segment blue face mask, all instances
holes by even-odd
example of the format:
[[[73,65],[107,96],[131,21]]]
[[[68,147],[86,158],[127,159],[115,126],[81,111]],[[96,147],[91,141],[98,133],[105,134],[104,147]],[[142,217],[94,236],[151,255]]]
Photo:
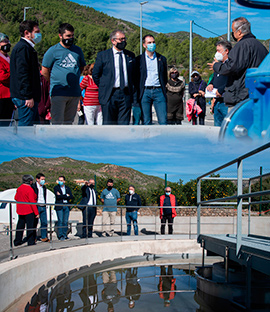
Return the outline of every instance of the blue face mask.
[[[154,52],[156,49],[156,44],[154,43],[149,43],[151,44],[147,44],[147,50],[150,52]]]
[[[65,185],[64,184],[64,182],[62,181],[58,181],[58,184],[61,186]]]
[[[33,39],[32,39],[35,44],[37,44],[41,42],[42,38],[42,34],[40,33],[35,33],[35,35]]]
[[[40,180],[40,185],[44,186],[43,185],[45,184],[45,180]]]
[[[166,194],[168,197],[171,193],[170,192],[166,192]]]

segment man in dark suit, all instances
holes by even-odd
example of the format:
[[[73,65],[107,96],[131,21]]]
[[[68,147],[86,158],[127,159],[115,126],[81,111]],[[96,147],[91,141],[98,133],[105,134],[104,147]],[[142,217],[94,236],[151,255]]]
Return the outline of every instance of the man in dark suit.
[[[18,108],[19,121],[18,126],[32,126],[35,121],[39,121],[38,112],[38,103],[40,102],[41,96],[40,76],[37,53],[33,46],[41,41],[41,33],[37,22],[26,20],[21,23],[19,28],[21,36],[20,40],[12,50],[10,62],[10,92],[14,105]]]
[[[143,37],[143,45],[145,49],[145,52],[136,58],[138,72],[137,76],[139,80],[139,98],[141,105],[143,116],[143,121],[146,126],[152,124],[152,105],[153,103],[156,111],[159,124],[163,125],[167,124],[167,115],[166,86],[168,78],[167,69],[167,61],[165,57],[155,52],[156,46],[155,42],[155,38],[151,35],[147,35]]]
[[[69,187],[65,185],[65,176],[59,176],[58,181],[58,186],[57,184],[54,188],[54,192],[56,197],[55,205],[55,209],[57,214],[58,222],[57,227],[58,225],[58,238],[59,240],[63,240],[68,239],[67,235],[68,225],[69,212],[70,210],[68,206],[57,206],[57,204],[66,204],[73,199],[73,196],[71,191]]]
[[[33,188],[37,196],[37,202],[40,204],[37,207],[39,212],[40,220],[40,225],[41,231],[40,229],[41,235],[41,241],[44,242],[50,242],[50,241],[47,237],[47,223],[46,202],[46,192],[47,194],[45,183],[45,175],[39,172],[36,176],[36,182],[32,184],[32,188]]]
[[[119,125],[128,125],[130,121],[130,117],[132,104],[137,97],[134,86],[135,62],[135,54],[125,49],[126,43],[126,37],[122,30],[115,30],[109,35],[113,46],[112,48],[98,53],[92,75],[94,81],[99,88],[99,101],[102,107],[103,121],[104,125],[118,124]]]
[[[80,203],[80,205],[85,205],[85,207],[80,207],[81,210],[82,208],[83,220],[83,231],[81,238],[92,237],[93,225],[95,217],[96,217],[97,207],[95,207],[97,200],[97,191],[93,188],[95,188],[95,180],[93,179],[89,179],[89,181],[85,183],[86,184],[82,186],[82,197],[83,197]],[[86,219],[88,222],[88,234],[87,232]]]

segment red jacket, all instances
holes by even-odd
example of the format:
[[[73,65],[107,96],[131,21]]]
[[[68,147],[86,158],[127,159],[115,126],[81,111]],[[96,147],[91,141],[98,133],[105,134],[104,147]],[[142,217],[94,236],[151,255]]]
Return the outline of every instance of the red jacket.
[[[162,208],[164,203],[165,197],[165,195],[161,195],[163,196],[160,196],[160,217],[162,220],[163,212],[163,208]],[[169,196],[170,198],[171,206],[174,207],[176,206],[176,199],[174,195],[170,194]],[[174,208],[172,208],[172,218],[176,217],[177,216],[176,209]]]
[[[171,287],[169,295],[169,300],[170,300],[174,299],[175,295],[176,285],[175,286],[176,280],[176,278],[172,278],[171,281]],[[159,295],[161,299],[164,299],[164,295],[163,290],[164,292],[163,285],[163,280],[161,276],[159,278],[159,283],[158,287],[160,292]]]
[[[0,54],[0,99],[6,98],[10,98],[10,65]]]
[[[26,184],[22,184],[17,190],[15,197],[15,200],[21,202],[37,202],[37,196],[33,189],[30,185]],[[17,204],[17,210],[16,210],[18,215],[25,215],[33,213],[36,215],[40,214],[39,213],[36,205],[24,204]]]

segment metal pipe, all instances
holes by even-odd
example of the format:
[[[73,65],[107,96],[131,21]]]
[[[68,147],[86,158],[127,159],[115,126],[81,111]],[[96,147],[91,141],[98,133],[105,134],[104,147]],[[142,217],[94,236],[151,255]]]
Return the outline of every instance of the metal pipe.
[[[243,185],[242,181],[243,169],[243,160],[240,160],[238,161],[237,172],[238,179],[237,184],[237,194],[238,198],[237,203],[238,201],[237,210],[237,234],[236,232],[237,238],[236,251],[236,255],[239,256],[239,254],[242,242],[242,199],[240,196],[243,192]]]
[[[200,223],[201,203],[200,205],[201,199],[201,181],[199,178],[197,181],[197,239],[198,239],[201,232]]]
[[[202,240],[202,267],[204,267],[205,261],[205,242],[203,238]]]
[[[12,205],[13,204],[9,203],[9,211],[10,223],[9,228],[10,226],[10,233],[9,231],[10,235],[10,259],[11,261],[14,257],[13,248],[13,235],[12,228],[13,230],[12,225]]]
[[[140,54],[142,54],[142,6],[147,3],[149,2],[147,1],[143,1],[145,2],[140,2]]]
[[[260,166],[260,191],[262,191],[262,166]],[[259,207],[259,216],[261,216],[262,206],[262,204],[260,204]],[[260,201],[262,201],[262,196],[260,196]]]
[[[50,204],[49,208],[50,218],[49,216],[50,231],[50,249],[53,249],[52,233],[53,232],[52,225],[52,207]]]
[[[228,246],[226,246],[225,253],[225,282],[228,283],[228,279],[229,267],[229,250]]]
[[[191,76],[193,64],[192,61],[192,54],[193,38],[193,25],[194,21],[192,19],[190,22],[190,37],[189,54],[189,81],[191,81]]]
[[[251,197],[248,198],[249,203],[248,206],[248,235],[250,235],[250,229],[251,213]],[[251,193],[251,179],[249,182],[249,193]]]
[[[231,25],[230,26],[231,22],[231,0],[228,0],[228,14],[227,29],[227,41],[231,42],[229,41],[231,41],[230,38],[230,33],[231,33],[230,31],[231,27],[230,29]]]

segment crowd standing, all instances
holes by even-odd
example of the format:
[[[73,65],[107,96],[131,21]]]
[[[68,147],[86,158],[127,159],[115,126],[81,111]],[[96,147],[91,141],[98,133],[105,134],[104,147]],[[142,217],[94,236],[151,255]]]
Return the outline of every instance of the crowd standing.
[[[17,208],[18,220],[15,240],[13,245],[18,246],[26,242],[30,245],[35,245],[38,238],[41,242],[49,242],[47,227],[48,223],[47,206],[48,190],[45,185],[46,181],[44,173],[37,173],[35,183],[33,175],[26,175],[22,176],[22,184],[18,188],[15,195],[16,202],[24,202],[28,204],[17,203]],[[105,237],[107,236],[112,237],[115,232],[115,223],[117,212],[117,207],[121,197],[119,191],[113,187],[114,183],[113,179],[108,179],[105,187],[99,195],[95,188],[95,180],[91,178],[81,187],[82,198],[78,206],[82,213],[82,217],[83,221],[81,238],[93,238],[93,231],[94,221],[97,214],[97,201],[99,197],[103,204],[102,217],[102,229],[101,236]],[[57,217],[57,222],[55,225],[55,231],[59,240],[67,240],[69,231],[68,226],[71,204],[74,197],[70,188],[66,184],[66,179],[64,175],[60,175],[53,190],[55,197],[55,209]],[[133,223],[134,235],[139,235],[138,218],[138,212],[142,205],[141,197],[135,191],[135,187],[131,184],[128,188],[128,194],[125,194],[126,215],[125,216],[127,228],[126,235],[131,235],[132,227]],[[167,186],[165,189],[165,194],[160,196],[159,200],[161,225],[160,233],[165,235],[165,226],[167,221],[169,230],[167,234],[173,234],[173,220],[176,216],[177,199],[171,192],[171,188]],[[38,237],[36,229],[40,220],[40,234]],[[23,240],[23,233],[26,225],[27,229],[26,237]]]
[[[64,23],[59,26],[59,43],[49,48],[44,55],[42,63],[42,70],[40,74],[37,54],[35,47],[42,39],[38,23],[28,20],[21,23],[19,27],[21,39],[13,48],[10,59],[8,55],[11,46],[7,35],[0,33],[0,119],[8,120],[12,118],[14,107],[18,112],[18,126],[29,126],[38,123],[64,124],[73,124],[77,111],[79,115],[79,124],[98,125],[129,125],[132,111],[134,125],[142,124],[147,125],[152,124],[152,107],[154,105],[159,125],[180,124],[184,117],[184,110],[183,103],[185,82],[179,78],[178,68],[172,67],[168,74],[166,57],[156,52],[156,45],[154,36],[149,34],[143,37],[143,45],[145,52],[135,58],[134,53],[126,49],[127,42],[125,34],[122,30],[115,30],[110,35],[112,48],[98,53],[95,63],[86,65],[82,49],[74,44],[74,27],[68,23]],[[191,101],[187,102],[186,113],[188,118],[195,126],[198,117],[200,126],[205,124],[206,104],[205,92],[214,90],[212,110],[215,118],[215,125],[219,127],[226,114],[228,106],[233,106],[248,97],[248,90],[245,86],[246,69],[258,67],[269,51],[255,38],[250,29],[250,24],[246,18],[240,17],[232,21],[232,36],[237,42],[233,49],[228,41],[218,42],[216,47],[217,51],[213,63],[208,63],[210,69],[214,70],[215,74],[208,88],[197,69],[192,72],[189,87]],[[46,95],[48,87],[44,80],[50,85],[50,96]]]

